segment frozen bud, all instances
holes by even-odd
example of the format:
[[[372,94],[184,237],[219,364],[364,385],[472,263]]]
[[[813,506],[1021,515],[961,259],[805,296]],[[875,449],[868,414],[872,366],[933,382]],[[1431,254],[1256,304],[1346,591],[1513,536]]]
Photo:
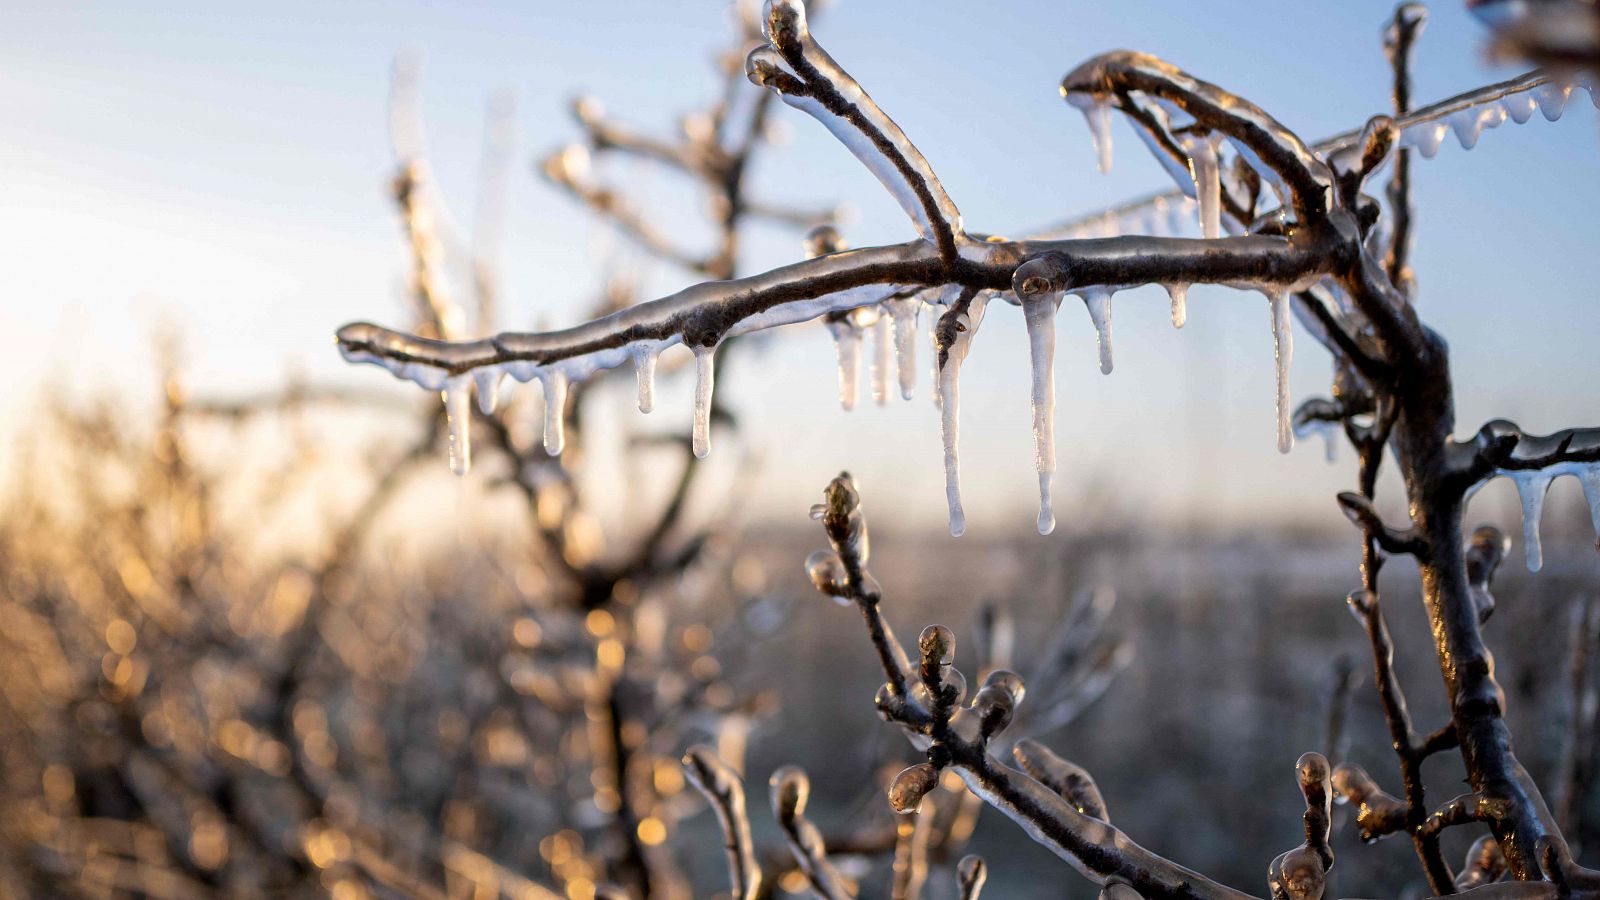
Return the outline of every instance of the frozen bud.
[[[951,629],[941,624],[935,624],[926,627],[922,632],[918,642],[924,671],[935,671],[942,667],[953,664],[955,653],[955,637]]]
[[[1495,837],[1491,834],[1486,834],[1479,837],[1468,850],[1463,868],[1455,879],[1455,885],[1459,892],[1497,881],[1505,872],[1507,865],[1505,858]]]
[[[1339,803],[1348,803],[1357,805],[1357,822],[1360,839],[1369,843],[1404,826],[1407,809],[1405,804],[1397,798],[1381,790],[1363,768],[1345,762],[1334,769],[1330,780]]]
[[[807,573],[814,587],[822,594],[839,599],[848,598],[848,581],[846,569],[836,553],[830,550],[818,550],[810,555],[806,562]]]
[[[1068,265],[1065,257],[1054,253],[1047,253],[1028,260],[1017,267],[1013,274],[1012,285],[1013,292],[1019,297],[1028,297],[1066,290],[1068,283]]]
[[[835,477],[825,489],[825,500],[830,513],[841,516],[854,512],[860,508],[860,496],[852,476],[847,472],[841,472],[839,476]]]
[[[1015,702],[1013,694],[1002,686],[990,684],[982,688],[977,694],[972,707],[979,720],[981,733],[984,738],[990,738],[1002,731],[1009,725],[1014,712]]]
[[[998,669],[991,672],[986,678],[984,684],[985,688],[996,687],[1004,690],[1010,694],[1013,706],[1022,702],[1025,694],[1025,684],[1021,676],[1009,670]]]
[[[938,772],[932,764],[925,762],[904,769],[895,777],[888,790],[888,797],[891,807],[899,814],[912,814],[918,811],[924,797],[937,786],[939,779]]]
[[[1319,856],[1307,847],[1302,846],[1278,856],[1269,868],[1269,883],[1273,900],[1320,900],[1325,887],[1325,873]]]
[[[1063,798],[1082,814],[1106,822],[1110,822],[1107,806],[1097,784],[1086,769],[1057,755],[1040,742],[1025,738],[1013,746],[1013,756],[1028,775]]]
[[[1119,878],[1112,878],[1105,882],[1099,895],[1099,900],[1143,900],[1143,898],[1131,884]]]
[[[755,85],[772,89],[784,94],[797,95],[806,93],[802,82],[788,69],[787,64],[776,50],[768,46],[753,49],[745,59],[745,73],[748,80]]]
[[[765,34],[774,46],[782,48],[787,47],[804,38],[808,30],[804,5],[796,0],[768,0],[764,12]]]
[[[892,687],[886,682],[877,691],[874,698],[874,707],[882,718],[888,721],[895,696]]]
[[[811,259],[846,249],[846,245],[837,228],[830,224],[822,224],[811,228],[804,237],[803,245],[805,257]]]
[[[960,703],[965,697],[967,689],[967,682],[961,671],[953,667],[946,667],[941,673],[941,692],[946,703],[952,705]]]
[[[962,900],[976,900],[982,889],[987,877],[987,867],[983,858],[974,854],[969,854],[961,859],[957,866],[956,873]]]
[[[810,785],[807,775],[799,768],[791,765],[782,767],[774,772],[769,781],[771,803],[776,818],[786,826],[798,816],[803,815],[808,801]]]
[[[1367,590],[1358,590],[1350,593],[1347,598],[1347,604],[1355,618],[1365,626],[1368,619],[1373,613],[1377,606],[1377,597],[1375,593]]]
[[[725,796],[735,791],[743,792],[738,774],[720,758],[712,747],[700,743],[688,749],[682,761],[686,774],[694,785],[704,793],[720,796]]]
[[[1394,119],[1389,116],[1380,114],[1370,118],[1364,127],[1361,138],[1362,151],[1359,173],[1360,178],[1365,179],[1380,168],[1388,159],[1398,144],[1400,133]]]
[[[1320,752],[1306,752],[1297,762],[1297,773],[1301,789],[1310,805],[1326,807],[1331,800],[1330,793],[1331,772],[1328,760]]]

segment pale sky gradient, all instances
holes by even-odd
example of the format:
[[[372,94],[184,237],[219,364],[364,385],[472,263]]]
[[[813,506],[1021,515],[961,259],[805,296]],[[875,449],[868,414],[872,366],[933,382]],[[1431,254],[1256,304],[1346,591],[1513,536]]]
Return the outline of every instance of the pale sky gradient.
[[[618,119],[665,129],[715,87],[707,52],[725,45],[723,2],[281,3],[247,5],[192,2],[7,4],[0,33],[0,331],[6,336],[12,387],[0,397],[0,433],[14,435],[39,383],[64,380],[79,391],[110,385],[147,395],[150,328],[165,315],[184,327],[197,392],[227,394],[274,384],[292,361],[319,378],[407,392],[378,369],[344,367],[330,342],[335,327],[354,318],[402,324],[403,250],[386,184],[391,168],[385,128],[389,65],[399,49],[423,49],[425,111],[434,166],[459,219],[471,219],[485,103],[500,88],[516,92],[519,141],[505,256],[508,325],[569,324],[596,289],[597,232],[574,205],[530,174],[533,155],[574,136],[565,102],[579,90],[599,96]],[[898,3],[849,0],[817,20],[818,38],[923,149],[973,229],[1010,234],[1165,186],[1163,173],[1119,122],[1114,173],[1097,175],[1082,117],[1058,99],[1059,76],[1093,53],[1122,46],[1150,51],[1252,99],[1309,140],[1351,127],[1387,107],[1388,72],[1378,40],[1388,2],[1088,2]],[[1594,111],[1580,92],[1561,123],[1504,124],[1467,154],[1449,138],[1437,159],[1417,166],[1419,308],[1453,345],[1462,432],[1497,414],[1539,431],[1600,421],[1596,286],[1600,159]],[[1280,458],[1272,446],[1272,352],[1266,303],[1256,294],[1196,288],[1185,330],[1173,331],[1159,290],[1117,296],[1115,374],[1097,374],[1091,325],[1076,303],[1062,309],[1058,365],[1061,519],[1071,528],[1073,499],[1093,495],[1132,515],[1302,518],[1332,515],[1331,493],[1352,483],[1349,457],[1329,468],[1317,443]],[[796,513],[831,473],[849,467],[865,480],[879,509],[917,523],[943,517],[937,422],[924,379],[916,402],[838,411],[830,342],[820,328],[799,328],[766,342],[726,383],[771,474],[749,505],[760,514]],[[963,379],[964,480],[972,528],[1027,529],[1033,500],[1025,344],[1016,310],[996,307],[980,334]],[[815,122],[784,108],[792,142],[767,156],[755,174],[758,196],[816,204],[849,200],[859,212],[847,235],[855,245],[905,240],[912,231],[886,194]],[[1436,4],[1418,55],[1415,96],[1423,103],[1516,72],[1482,62],[1483,32],[1456,2]],[[1296,400],[1326,391],[1328,367],[1318,347],[1302,334],[1292,373]],[[747,246],[746,272],[797,258],[796,236],[765,229]],[[687,417],[688,381],[664,382],[659,417]],[[649,280],[663,292],[683,285],[683,275],[657,264]],[[677,196],[669,175],[644,175],[662,202]]]

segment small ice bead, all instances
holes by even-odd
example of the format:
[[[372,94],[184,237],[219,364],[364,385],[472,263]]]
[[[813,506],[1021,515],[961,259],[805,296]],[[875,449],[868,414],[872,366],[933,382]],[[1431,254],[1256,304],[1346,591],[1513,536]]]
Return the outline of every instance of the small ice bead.
[[[714,357],[715,347],[697,347],[693,350],[696,362],[696,384],[694,400],[694,413],[692,437],[692,449],[695,456],[702,459],[708,456],[710,451],[710,420],[715,374]]]
[[[459,477],[467,474],[471,464],[470,430],[471,426],[471,400],[472,378],[464,375],[450,377],[441,393],[445,409],[448,435],[448,457],[450,470]]]
[[[1559,120],[1564,110],[1571,92],[1571,86],[1553,81],[1540,86],[1537,90],[1537,100],[1541,113],[1547,121],[1554,122]]]
[[[1500,100],[1507,114],[1513,122],[1520,125],[1526,123],[1531,117],[1537,106],[1537,100],[1532,91],[1524,91],[1519,93],[1509,95]]]

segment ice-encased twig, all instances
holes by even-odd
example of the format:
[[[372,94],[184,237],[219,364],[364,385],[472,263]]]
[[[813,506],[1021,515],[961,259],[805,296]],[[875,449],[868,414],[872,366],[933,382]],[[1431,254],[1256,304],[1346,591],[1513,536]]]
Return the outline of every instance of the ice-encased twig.
[[[859,159],[895,198],[923,238],[935,242],[945,262],[954,262],[958,237],[962,234],[961,216],[928,163],[895,122],[881,110],[860,85],[811,37],[803,3],[798,0],[768,0],[763,23],[769,44],[752,51],[746,62],[746,73],[752,82],[776,91],[786,103],[815,117]]]
[[[698,745],[689,749],[683,759],[684,769],[690,781],[705,797],[716,813],[724,838],[729,869],[732,895],[737,900],[753,900],[760,886],[761,874],[753,849],[742,781],[738,773],[721,760],[710,746]]]
[[[784,766],[773,772],[769,782],[773,813],[784,832],[785,839],[799,869],[816,895],[824,900],[849,900],[855,896],[827,856],[825,843],[820,831],[804,814],[809,797],[810,785],[807,775],[796,766]]]

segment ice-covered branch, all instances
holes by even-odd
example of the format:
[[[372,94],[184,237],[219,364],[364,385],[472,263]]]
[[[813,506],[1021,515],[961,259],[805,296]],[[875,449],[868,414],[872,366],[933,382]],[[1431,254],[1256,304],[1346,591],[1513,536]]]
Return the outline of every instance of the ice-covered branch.
[[[1007,728],[1026,693],[1021,677],[1004,669],[992,672],[969,702],[961,703],[963,678],[954,667],[954,639],[948,630],[935,626],[924,632],[917,670],[892,664],[876,630],[871,635],[892,681],[877,697],[878,713],[905,730],[914,747],[927,750],[927,760],[900,772],[889,789],[889,800],[897,812],[912,813],[935,786],[943,769],[954,769],[972,791],[1024,828],[1027,833],[1098,884],[1120,878],[1145,896],[1243,900],[1248,897],[1147,851],[1104,820],[1084,813],[1083,809],[1095,809],[1104,816],[1104,803],[1085,772],[1034,745],[1018,750],[1025,765],[1034,765],[1072,799],[1023,772],[1001,763],[990,754],[990,741]],[[816,511],[839,558],[854,545],[864,545],[866,532],[854,486],[843,476],[832,483]],[[827,596],[845,596],[845,560],[813,557],[809,564],[816,587]],[[894,678],[916,679],[913,689],[894,691]],[[874,614],[880,598],[874,584]]]
[[[896,124],[811,36],[807,23],[804,4],[796,0],[768,0],[764,24],[768,45],[752,51],[745,64],[750,81],[776,91],[784,102],[815,117],[872,172],[912,219],[920,236],[937,244],[940,257],[947,265],[956,262],[958,240],[963,236],[961,216],[927,161]]]
[[[1426,543],[1416,535],[1413,529],[1397,529],[1385,524],[1370,500],[1356,492],[1342,492],[1336,496],[1342,510],[1349,519],[1374,538],[1385,551],[1396,554],[1419,555],[1426,552]]]
[[[761,881],[761,874],[753,849],[742,781],[738,773],[720,759],[711,747],[699,745],[689,749],[683,760],[684,770],[689,779],[704,796],[715,811],[723,834],[730,876],[733,900],[753,900]]]
[[[1388,188],[1390,239],[1383,265],[1391,282],[1408,294],[1412,293],[1415,280],[1408,264],[1411,240],[1411,232],[1410,149],[1402,147],[1396,154],[1393,173]],[[1389,58],[1393,74],[1392,98],[1394,115],[1403,117],[1410,111],[1412,83],[1410,75],[1412,52],[1426,22],[1427,10],[1421,3],[1410,2],[1397,7],[1385,35],[1384,46]]]
[[[1215,141],[1226,138],[1265,180],[1279,190],[1302,224],[1320,219],[1332,205],[1333,177],[1326,164],[1292,132],[1247,100],[1191,76],[1157,57],[1131,51],[1117,51],[1092,58],[1067,75],[1060,84],[1063,97],[1093,109],[1096,104],[1112,104],[1142,112],[1141,124],[1165,124],[1164,146],[1187,146],[1189,165],[1202,208],[1220,203]],[[1151,109],[1182,115],[1184,124],[1154,119]],[[1194,129],[1180,137],[1173,129],[1183,130],[1192,121]],[[1214,222],[1218,213],[1215,208],[1201,217]],[[1156,105],[1141,104],[1140,94]]]
[[[773,812],[784,833],[786,841],[797,865],[815,894],[823,900],[849,900],[855,896],[828,858],[825,843],[820,831],[805,815],[810,789],[809,779],[803,771],[793,766],[786,766],[774,771],[769,782]]]

